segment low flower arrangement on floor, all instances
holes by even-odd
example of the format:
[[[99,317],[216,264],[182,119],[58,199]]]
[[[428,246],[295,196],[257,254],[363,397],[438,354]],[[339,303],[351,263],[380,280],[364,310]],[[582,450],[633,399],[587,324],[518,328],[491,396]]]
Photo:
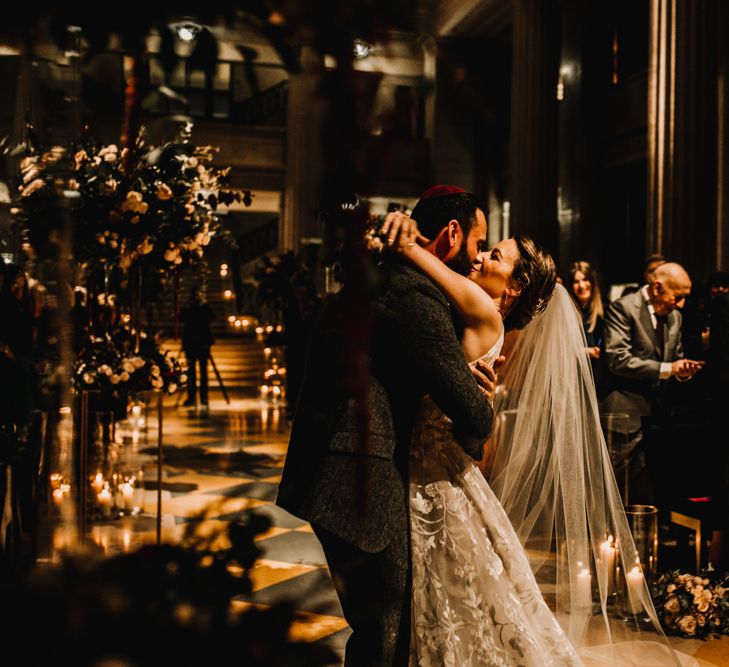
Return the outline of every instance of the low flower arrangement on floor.
[[[652,588],[652,595],[657,614],[667,634],[693,638],[705,639],[723,634],[729,634],[729,579],[728,575],[719,576],[715,570],[705,570],[699,575],[688,574],[675,570],[660,576]]]

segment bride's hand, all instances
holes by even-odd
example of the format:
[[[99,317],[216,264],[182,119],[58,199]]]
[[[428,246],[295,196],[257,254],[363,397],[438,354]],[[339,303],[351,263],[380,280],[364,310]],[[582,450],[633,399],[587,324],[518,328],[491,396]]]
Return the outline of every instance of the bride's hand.
[[[502,366],[505,361],[505,357],[501,354],[494,362],[492,366],[483,360],[479,360],[471,370],[478,384],[481,391],[489,401],[493,399],[495,392],[498,380],[497,370]]]
[[[409,216],[399,211],[388,213],[380,230],[380,234],[387,235],[387,243],[388,247],[395,247],[398,249],[404,249],[408,247],[412,247],[417,243],[423,244],[428,242],[427,238],[420,234],[416,221]]]

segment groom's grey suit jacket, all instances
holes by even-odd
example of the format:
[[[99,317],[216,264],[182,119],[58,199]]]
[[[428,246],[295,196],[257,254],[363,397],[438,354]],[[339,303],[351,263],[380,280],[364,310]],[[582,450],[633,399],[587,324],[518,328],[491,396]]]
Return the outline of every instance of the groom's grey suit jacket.
[[[655,330],[647,304],[641,290],[614,301],[608,310],[605,321],[605,356],[610,375],[608,379],[609,387],[603,408],[611,412],[625,412],[632,416],[632,431],[639,427],[641,416],[652,415],[655,401],[659,397],[662,385],[666,382],[659,380],[661,362],[670,362],[684,357],[681,339],[681,315],[678,309],[669,314],[664,329],[664,349],[660,350]]]
[[[369,417],[369,440],[365,456],[359,438],[355,399],[348,388],[344,342],[345,302],[342,292],[331,299],[320,318],[312,337],[277,501],[284,509],[334,534],[366,552],[374,553],[385,550],[403,567],[408,563],[408,521],[407,470],[412,433],[423,397],[428,393],[452,420],[458,440],[469,455],[479,460],[492,427],[492,410],[473,377],[462,354],[445,297],[427,277],[411,267],[396,263],[388,268],[385,287],[374,302],[374,317],[369,364],[372,376],[366,400]],[[368,483],[363,495],[363,480]]]

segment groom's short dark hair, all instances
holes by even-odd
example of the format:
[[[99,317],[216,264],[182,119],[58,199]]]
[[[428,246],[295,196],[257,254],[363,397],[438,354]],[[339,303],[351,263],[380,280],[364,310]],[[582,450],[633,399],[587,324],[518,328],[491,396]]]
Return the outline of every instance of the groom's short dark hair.
[[[484,209],[473,194],[466,192],[449,194],[419,199],[410,216],[417,222],[420,233],[430,239],[435,238],[448,223],[451,219],[457,219],[466,237],[475,223],[477,209]]]

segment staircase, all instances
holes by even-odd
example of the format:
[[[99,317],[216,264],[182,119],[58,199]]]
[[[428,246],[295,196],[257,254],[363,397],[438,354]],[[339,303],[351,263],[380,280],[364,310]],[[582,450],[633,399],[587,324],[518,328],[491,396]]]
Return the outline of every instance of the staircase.
[[[216,315],[211,327],[215,342],[211,349],[211,353],[226,389],[249,397],[258,396],[260,387],[266,367],[262,343],[258,341],[253,326],[247,331],[232,326],[228,320],[229,315],[235,314],[235,299],[224,299],[225,289],[233,289],[230,277],[224,278],[220,276],[219,265],[211,262],[210,273],[207,278],[207,300]],[[165,323],[163,328],[167,337],[166,344],[162,346],[183,358],[180,339],[174,341],[174,299],[166,299],[160,306],[161,321]],[[180,309],[186,304],[193,286],[199,282],[199,277],[186,273],[181,276],[179,287],[179,305]],[[210,388],[214,395],[219,385],[211,364],[208,374]],[[181,324],[178,331],[181,335]]]

